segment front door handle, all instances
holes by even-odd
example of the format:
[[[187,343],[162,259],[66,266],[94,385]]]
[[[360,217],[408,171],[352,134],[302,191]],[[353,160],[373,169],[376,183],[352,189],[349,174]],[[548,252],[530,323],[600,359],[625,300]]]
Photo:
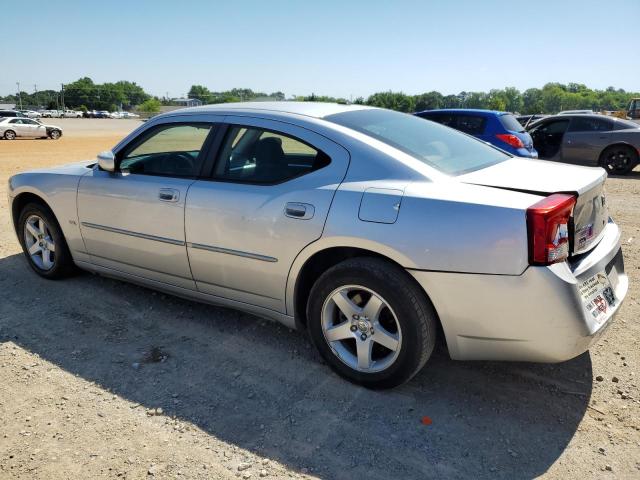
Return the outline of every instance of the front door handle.
[[[170,202],[178,202],[179,198],[179,191],[175,189],[169,188],[161,188],[159,192],[159,198],[161,201]]]
[[[309,204],[296,202],[287,202],[285,208],[285,216],[292,218],[303,220],[311,219],[314,216],[315,210],[314,206]]]

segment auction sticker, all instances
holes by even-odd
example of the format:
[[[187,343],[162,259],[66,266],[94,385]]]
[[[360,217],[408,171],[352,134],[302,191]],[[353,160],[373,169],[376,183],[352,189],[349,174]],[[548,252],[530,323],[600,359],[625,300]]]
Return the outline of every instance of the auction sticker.
[[[584,305],[587,310],[593,317],[597,323],[602,323],[608,318],[610,309],[616,305],[617,301],[612,287],[608,277],[604,271],[594,275],[579,285],[579,289]]]

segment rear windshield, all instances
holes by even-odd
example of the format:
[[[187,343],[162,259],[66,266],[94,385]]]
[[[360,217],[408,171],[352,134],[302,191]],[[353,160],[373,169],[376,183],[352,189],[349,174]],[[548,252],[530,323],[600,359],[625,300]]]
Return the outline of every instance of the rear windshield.
[[[505,114],[498,117],[503,127],[507,130],[517,132],[525,132],[523,127],[514,115],[509,114]]]
[[[430,122],[416,116],[383,109],[367,109],[330,115],[324,118],[329,121],[365,134],[402,151],[446,174],[457,175],[487,167],[510,158],[507,154],[467,135],[434,122]]]

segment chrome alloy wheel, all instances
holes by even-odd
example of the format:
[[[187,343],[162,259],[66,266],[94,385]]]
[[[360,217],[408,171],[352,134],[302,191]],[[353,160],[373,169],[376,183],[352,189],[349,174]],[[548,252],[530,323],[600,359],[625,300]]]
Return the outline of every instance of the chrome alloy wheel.
[[[36,266],[42,270],[50,270],[55,264],[55,253],[56,247],[50,231],[44,220],[40,217],[36,215],[32,215],[27,218],[24,228],[24,239],[25,245],[32,261]]]
[[[341,361],[354,370],[369,373],[378,372],[386,369],[397,359],[402,343],[402,333],[397,317],[386,301],[374,291],[358,285],[340,286],[328,296],[323,305],[321,321],[324,337],[333,352]]]

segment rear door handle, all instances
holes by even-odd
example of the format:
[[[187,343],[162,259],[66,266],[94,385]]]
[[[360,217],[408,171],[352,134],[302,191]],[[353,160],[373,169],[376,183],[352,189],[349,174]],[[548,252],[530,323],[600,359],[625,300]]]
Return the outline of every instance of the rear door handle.
[[[285,216],[292,218],[303,220],[311,219],[314,216],[315,210],[314,206],[309,204],[296,202],[288,202],[285,206]]]
[[[161,201],[170,202],[177,202],[179,199],[179,191],[175,189],[169,188],[161,188],[159,192],[159,198]]]

